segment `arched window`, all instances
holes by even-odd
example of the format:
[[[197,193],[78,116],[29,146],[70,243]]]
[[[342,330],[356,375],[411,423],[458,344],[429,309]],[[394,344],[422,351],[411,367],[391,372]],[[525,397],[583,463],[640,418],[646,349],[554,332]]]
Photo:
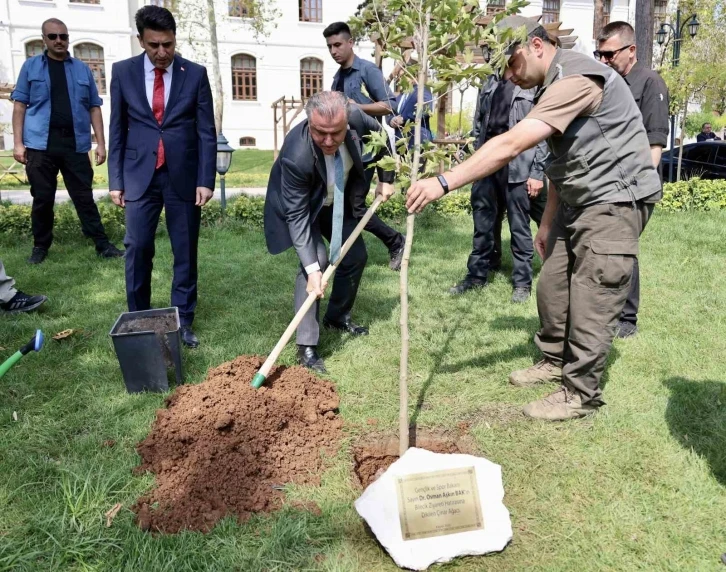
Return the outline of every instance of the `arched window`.
[[[241,137],[239,140],[239,144],[241,147],[250,146],[256,146],[256,139],[253,137],[245,136],[247,137]]]
[[[232,76],[233,100],[249,100],[253,101],[257,100],[257,88],[256,59],[252,56],[245,54],[240,54],[232,57]]]
[[[654,33],[657,33],[662,23],[668,20],[668,0],[655,0],[654,5]]]
[[[299,0],[299,21],[306,22],[315,22],[319,23],[323,21],[322,16],[322,0]]]
[[[42,40],[33,40],[26,43],[25,46],[26,59],[42,54],[44,51],[45,47]]]
[[[308,99],[313,95],[323,90],[323,69],[324,65],[322,60],[315,58],[304,58],[300,64],[300,75],[301,95],[302,99]]]
[[[102,47],[98,45],[90,43],[83,43],[74,47],[74,57],[82,61],[88,65],[92,72],[99,94],[106,94],[106,77],[105,68],[104,51]]]
[[[255,16],[254,9],[254,3],[250,0],[228,0],[228,15],[232,17],[251,18]]]
[[[505,8],[505,0],[487,0],[486,11],[487,15],[494,15],[504,10]]]
[[[555,22],[559,21],[560,15],[560,0],[543,0],[542,21],[539,23],[543,24]]]

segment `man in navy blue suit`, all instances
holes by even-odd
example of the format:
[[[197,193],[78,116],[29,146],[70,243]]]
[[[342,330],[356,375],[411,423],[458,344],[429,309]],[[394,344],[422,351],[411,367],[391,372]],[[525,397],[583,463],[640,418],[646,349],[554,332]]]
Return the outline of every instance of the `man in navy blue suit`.
[[[126,289],[129,311],[149,310],[151,302],[151,277],[155,246],[154,241],[161,210],[165,208],[167,226],[174,258],[171,304],[179,308],[183,344],[195,348],[200,344],[191,328],[197,301],[197,252],[202,206],[211,199],[215,182],[216,142],[212,96],[206,68],[175,55],[176,23],[170,11],[156,6],[144,6],[135,16],[139,42],[145,53],[114,64],[112,69],[109,171],[110,192],[113,202],[126,209]]]

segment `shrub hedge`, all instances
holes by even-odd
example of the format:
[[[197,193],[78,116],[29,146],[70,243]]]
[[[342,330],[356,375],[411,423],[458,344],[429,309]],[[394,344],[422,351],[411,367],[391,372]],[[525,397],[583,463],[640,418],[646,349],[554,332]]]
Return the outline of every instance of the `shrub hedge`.
[[[663,201],[657,206],[666,212],[726,210],[726,180],[702,180],[695,178],[689,180],[665,185]],[[231,199],[227,205],[227,218],[258,229],[263,223],[264,198],[241,195]],[[0,234],[12,237],[28,236],[31,232],[30,205],[13,205],[3,202],[0,206]],[[448,195],[441,200],[430,205],[429,210],[444,216],[471,213],[468,188]],[[75,210],[69,201],[56,206],[54,234],[59,237],[79,235],[80,226]],[[124,233],[124,211],[111,203],[109,198],[97,202],[102,220],[109,234],[118,236]],[[378,213],[382,218],[402,221],[406,215],[404,196],[397,194],[379,208]],[[222,222],[221,205],[219,201],[212,201],[202,209],[202,224],[213,225]],[[159,233],[165,233],[164,213],[159,228]],[[368,204],[373,200],[369,195]]]

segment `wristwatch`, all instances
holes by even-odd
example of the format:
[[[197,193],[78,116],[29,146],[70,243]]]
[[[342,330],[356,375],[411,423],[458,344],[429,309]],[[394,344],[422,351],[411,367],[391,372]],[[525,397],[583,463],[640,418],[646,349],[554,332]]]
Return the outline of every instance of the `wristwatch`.
[[[439,175],[438,174],[437,179],[441,185],[444,191],[444,195],[448,194],[450,191],[448,184],[446,180],[443,176],[444,175]]]

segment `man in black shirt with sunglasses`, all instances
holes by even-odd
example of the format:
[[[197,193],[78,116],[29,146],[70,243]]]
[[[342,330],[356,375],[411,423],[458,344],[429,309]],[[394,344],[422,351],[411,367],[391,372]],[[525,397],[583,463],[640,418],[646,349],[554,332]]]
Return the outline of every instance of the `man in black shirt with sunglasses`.
[[[669,132],[669,106],[668,91],[665,83],[658,73],[637,61],[635,32],[628,22],[617,21],[606,25],[597,37],[598,48],[594,53],[595,58],[612,68],[622,76],[629,87],[641,113],[650,145],[653,164],[657,169],[660,163],[662,150],[666,145]],[[637,317],[640,293],[639,268],[637,258],[634,265],[630,292],[619,321],[617,337],[628,338],[637,334]],[[653,204],[649,203],[648,207],[652,212]]]
[[[105,142],[101,106],[103,102],[99,96],[93,73],[87,65],[69,54],[69,36],[67,28],[62,21],[52,18],[44,22],[41,27],[45,53],[29,58],[23,65],[11,97],[13,104],[14,159],[25,165],[33,199],[31,217],[34,246],[28,263],[39,264],[45,260],[53,240],[54,208],[58,172],[60,172],[80,220],[83,234],[94,241],[98,255],[103,258],[121,258],[125,254],[109,241],[92,194],[93,168],[88,154],[91,149],[91,125],[95,134],[97,143],[95,154],[96,165],[102,164],[106,158]]]

